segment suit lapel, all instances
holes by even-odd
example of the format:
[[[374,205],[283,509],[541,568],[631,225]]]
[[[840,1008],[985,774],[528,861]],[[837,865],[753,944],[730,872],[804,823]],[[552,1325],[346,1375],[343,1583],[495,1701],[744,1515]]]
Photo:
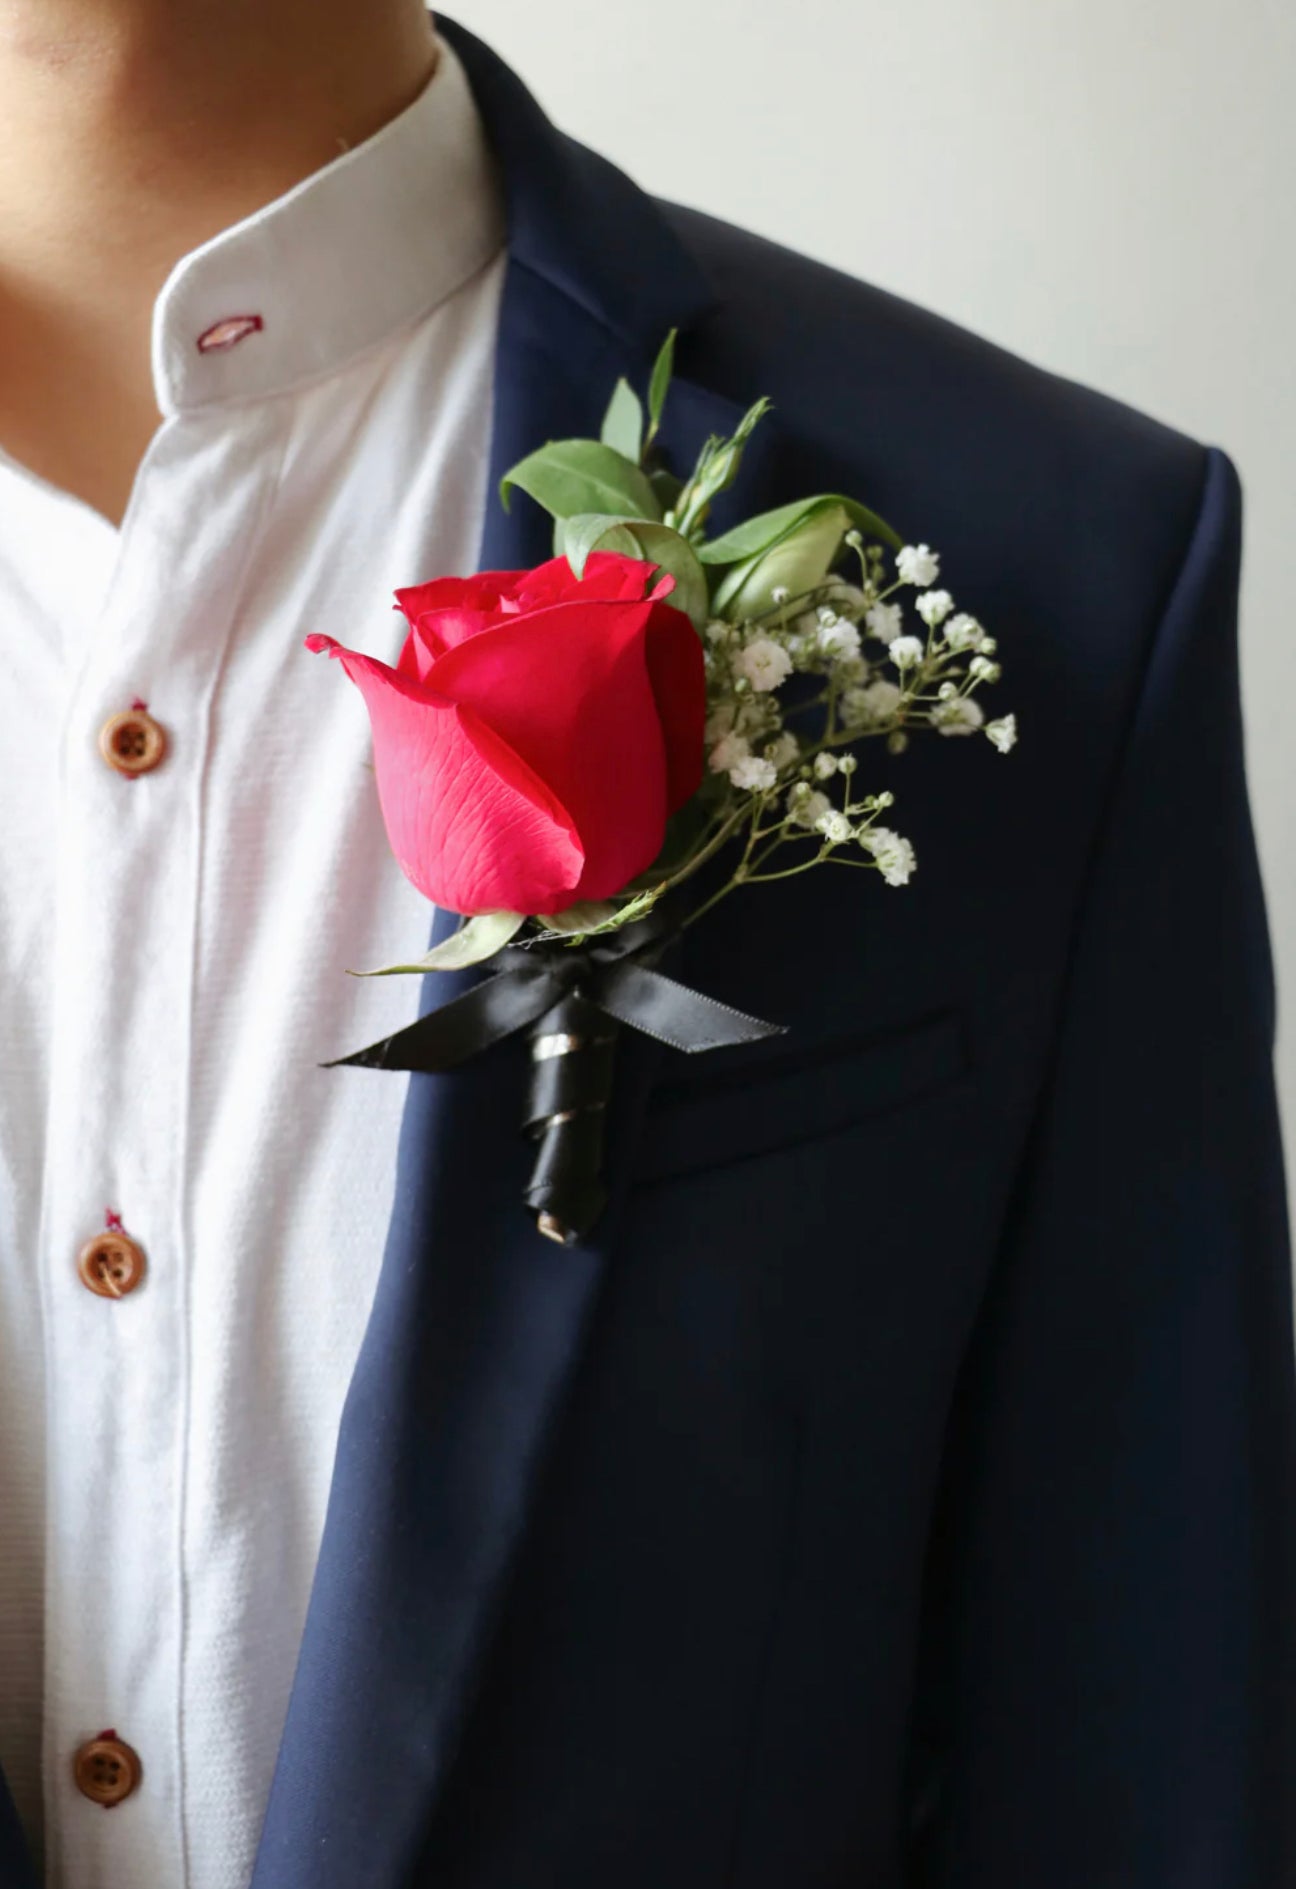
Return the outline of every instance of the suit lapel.
[[[640,1037],[623,1041],[608,1137],[611,1205],[590,1244],[562,1250],[537,1235],[519,1202],[531,1155],[518,1130],[525,1071],[524,1048],[507,1043],[449,1077],[413,1076],[401,1136],[396,1203],[374,1309],[343,1416],[321,1557],[252,1889],[396,1889],[411,1879],[543,1460],[615,1240],[626,1164],[658,1051]],[[595,431],[617,374],[642,379],[668,327],[687,323],[707,301],[704,286],[654,207],[615,171],[555,134],[515,79],[475,40],[441,20],[466,66],[501,164],[511,223],[496,372],[491,486],[515,460],[548,438]],[[481,562],[488,569],[531,565],[549,554],[549,522],[524,499],[506,516],[491,490]],[[680,403],[690,456],[707,430],[729,430],[737,413],[730,403],[685,388]],[[425,1008],[454,994],[455,982],[429,979]]]

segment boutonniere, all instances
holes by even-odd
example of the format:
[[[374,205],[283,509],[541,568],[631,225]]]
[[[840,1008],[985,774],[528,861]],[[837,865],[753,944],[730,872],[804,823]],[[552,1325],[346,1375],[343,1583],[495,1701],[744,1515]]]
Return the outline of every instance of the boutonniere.
[[[616,386],[600,437],[549,443],[514,467],[502,484],[541,504],[555,520],[555,559],[533,570],[436,579],[396,593],[410,631],[395,669],[315,634],[306,647],[336,656],[363,695],[372,721],[377,789],[390,842],[402,870],[433,904],[463,916],[462,926],[426,956],[375,975],[484,968],[492,973],[393,1037],[343,1060],[364,1066],[442,1071],[521,1031],[531,1038],[531,1080],[521,1116],[538,1149],[526,1201],[543,1233],[566,1244],[586,1234],[602,1209],[602,1125],[619,1029],[638,1029],[686,1053],[757,1040],[780,1029],[678,984],[659,968],[670,942],[731,894],[827,866],[872,871],[888,886],[904,886],[917,866],[911,844],[890,823],[891,793],[866,791],[858,751],[871,738],[900,753],[918,730],[986,738],[1006,753],[1017,738],[1011,714],[987,721],[978,694],[1000,678],[993,639],[939,587],[939,556],[925,544],[905,544],[883,520],[846,495],[814,495],[708,536],[713,503],[731,485],[768,401],[753,405],[731,438],[708,438],[687,478],[660,463],[656,442],[673,369],[673,335],[658,356],[645,404],[624,380]]]

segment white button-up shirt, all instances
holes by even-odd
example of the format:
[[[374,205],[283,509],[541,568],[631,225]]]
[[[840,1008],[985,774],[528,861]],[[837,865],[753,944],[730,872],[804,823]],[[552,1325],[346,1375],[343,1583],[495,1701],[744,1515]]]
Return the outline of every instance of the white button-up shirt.
[[[432,913],[393,864],[378,812],[361,698],[301,643],[318,630],[394,661],[404,626],[390,606],[395,586],[474,569],[483,511],[503,233],[494,175],[462,69],[447,47],[424,95],[376,136],[179,263],[155,306],[153,368],[162,424],[147,451],[121,528],[7,460],[0,462],[0,724],[4,729],[0,876],[0,1759],[54,1889],[247,1889],[323,1527],[338,1419],[373,1294],[389,1217],[406,1077],[319,1066],[413,1020],[419,981],[347,977],[425,950]],[[109,1813],[79,1794],[72,1771],[78,1746],[110,1727],[141,1756],[141,1787]],[[76,1256],[111,1211],[147,1253],[144,1283],[117,1301],[86,1289]],[[100,757],[100,726],[138,700],[165,727],[170,747],[157,771],[127,779]]]

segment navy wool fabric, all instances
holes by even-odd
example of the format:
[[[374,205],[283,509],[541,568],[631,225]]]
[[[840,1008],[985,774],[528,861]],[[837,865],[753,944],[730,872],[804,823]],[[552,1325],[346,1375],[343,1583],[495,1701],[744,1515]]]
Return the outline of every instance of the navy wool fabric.
[[[682,974],[720,999],[791,1026],[783,1039],[695,1060],[626,1039],[610,1128],[612,1209],[587,1245],[565,1252],[538,1238],[518,1205],[530,1158],[517,1133],[524,1056],[508,1044],[451,1076],[412,1078],[395,1211],[375,1310],[345,1412],[323,1551],[253,1889],[1288,1889],[1296,1880],[1296,1548],[1291,1310],[1271,1057],[1273,986],[1242,764],[1235,655],[1241,494],[1229,459],[890,297],[694,213],[651,202],[602,160],[560,136],[491,53],[443,20],[469,71],[509,197],[510,255],[498,346],[494,473],[544,440],[594,430],[617,373],[642,378],[668,327],[682,330],[666,444],[682,463],[762,392],[776,403],[726,516],[813,491],[849,491],[943,552],[949,587],[998,636],[1023,740],[1005,759],[984,740],[924,738],[904,757],[865,753],[921,863],[907,890],[837,869],[731,898],[688,936]],[[524,499],[491,511],[481,562],[511,568],[547,555],[548,523]],[[24,1880],[16,1839],[0,1817],[0,1882]]]

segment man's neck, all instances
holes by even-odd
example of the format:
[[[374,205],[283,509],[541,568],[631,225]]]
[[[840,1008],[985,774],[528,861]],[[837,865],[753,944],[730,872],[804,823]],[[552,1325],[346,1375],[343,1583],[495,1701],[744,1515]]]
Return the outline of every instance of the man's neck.
[[[431,72],[434,45],[428,13],[417,0],[74,0],[0,0],[0,280],[41,282],[53,291],[86,278],[165,271],[190,247],[263,204],[381,126],[416,96]]]
[[[0,354],[0,443],[113,515],[123,509],[129,476],[156,417],[148,397],[148,329],[153,301],[172,266],[190,249],[266,203],[381,127],[419,94],[435,63],[435,42],[423,0],[0,0]],[[109,436],[78,470],[68,436],[76,411],[57,409],[69,374],[83,394],[86,424]]]

